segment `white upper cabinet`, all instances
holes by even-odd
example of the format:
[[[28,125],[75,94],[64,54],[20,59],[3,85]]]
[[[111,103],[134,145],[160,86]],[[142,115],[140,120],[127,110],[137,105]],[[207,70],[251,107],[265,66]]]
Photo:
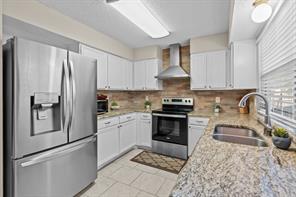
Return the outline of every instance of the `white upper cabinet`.
[[[191,54],[191,89],[225,89],[226,87],[226,69],[227,71],[226,62],[226,50],[222,50],[224,51],[219,51],[203,53],[199,54]]]
[[[112,55],[108,55],[108,77],[109,89],[114,90],[121,90],[126,89],[127,85],[126,84],[126,77],[125,75],[126,71],[125,66],[126,68],[126,64],[125,60],[119,57]]]
[[[80,51],[81,49],[81,54],[85,56],[97,59],[97,89],[107,89],[108,87],[108,70],[107,57],[107,53],[82,45],[81,44]]]
[[[219,51],[215,52],[211,52],[207,54],[207,83],[209,88],[212,89],[212,88],[215,89],[226,88],[226,51]]]
[[[126,79],[125,80],[126,90],[132,90],[133,88],[133,62],[128,60],[125,60],[125,75]]]
[[[135,62],[134,63],[134,89],[137,90],[143,90],[145,89],[146,81],[145,83],[146,79],[146,65],[145,61],[137,61]]]
[[[120,57],[97,50],[86,46],[81,44],[80,47],[80,53],[85,56],[91,57],[97,59],[97,63],[98,67],[97,72],[97,89],[102,90],[158,90],[162,89],[162,81],[155,78],[161,71],[161,61],[157,59],[153,59],[138,61],[134,62]]]
[[[254,89],[258,88],[258,80],[257,57],[257,49],[255,40],[244,40],[246,41],[242,41],[234,42],[231,47],[231,57],[232,63],[231,67],[232,71],[232,78],[231,76],[232,83],[230,83],[233,88],[238,89]]]
[[[191,88],[196,88],[198,89],[207,88],[206,73],[206,55],[202,54],[193,54],[195,55],[191,55]]]
[[[157,59],[146,60],[146,89],[151,90],[157,90],[161,88],[159,87],[161,82],[156,78],[154,77],[157,76],[159,74],[160,70],[160,61]]]
[[[161,61],[157,59],[151,59],[149,60],[136,61],[134,64],[134,89],[137,90],[158,90],[162,88],[162,82],[154,77],[160,73],[161,69]]]

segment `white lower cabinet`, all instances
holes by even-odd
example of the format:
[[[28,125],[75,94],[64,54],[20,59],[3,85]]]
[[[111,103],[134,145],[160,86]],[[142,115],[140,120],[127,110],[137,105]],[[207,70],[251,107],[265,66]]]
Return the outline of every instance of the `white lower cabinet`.
[[[151,147],[152,136],[151,113],[131,113],[123,115],[98,120],[98,165],[98,169],[102,167],[108,163],[112,161],[125,152],[131,149],[136,145],[144,147]]]
[[[111,160],[119,154],[119,130],[118,125],[114,125],[116,126],[113,126],[101,129],[98,132],[98,137],[97,135],[98,141],[98,163],[98,167],[100,167],[104,164]]]
[[[203,118],[194,117],[190,118],[189,119],[188,124],[189,122],[188,131],[188,156],[192,156],[191,155],[196,145],[199,141],[199,140],[204,133],[206,127],[208,123],[208,119],[207,118]]]
[[[138,134],[137,139],[137,144],[141,146],[152,147],[152,133],[151,120],[139,120],[139,127],[137,133]]]
[[[204,126],[189,126],[188,133],[188,155],[189,157],[192,153],[196,145],[203,133],[205,128]]]
[[[119,133],[120,133],[119,137],[120,141],[120,153],[124,152],[128,150],[134,146],[136,145],[136,122],[137,121],[133,120],[131,121],[130,121],[123,123],[120,124],[119,129],[120,130]]]
[[[147,113],[138,113],[137,128],[137,145],[146,147],[151,148],[152,146],[152,118],[151,114]]]

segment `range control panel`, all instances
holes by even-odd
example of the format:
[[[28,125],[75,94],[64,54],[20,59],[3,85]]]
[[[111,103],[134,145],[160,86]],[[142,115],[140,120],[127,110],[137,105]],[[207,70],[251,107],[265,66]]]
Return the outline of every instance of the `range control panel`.
[[[162,98],[162,104],[169,105],[193,105],[193,98]]]

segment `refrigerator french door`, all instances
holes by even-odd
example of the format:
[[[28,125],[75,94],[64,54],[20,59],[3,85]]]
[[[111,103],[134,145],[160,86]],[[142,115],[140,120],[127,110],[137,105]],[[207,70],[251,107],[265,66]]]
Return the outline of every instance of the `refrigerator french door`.
[[[62,49],[39,43],[19,38],[13,38],[3,46],[4,80],[4,134],[5,140],[4,149],[5,159],[4,170],[5,196],[72,196],[94,181],[96,177],[96,112],[96,61]]]

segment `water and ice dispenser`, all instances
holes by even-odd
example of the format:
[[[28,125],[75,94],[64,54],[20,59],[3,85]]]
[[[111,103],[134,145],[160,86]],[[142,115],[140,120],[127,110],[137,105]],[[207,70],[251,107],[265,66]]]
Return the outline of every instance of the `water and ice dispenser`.
[[[31,135],[38,135],[44,133],[58,131],[62,130],[61,129],[61,99],[59,94],[57,93],[44,92],[46,93],[34,93],[34,96],[31,96]]]

